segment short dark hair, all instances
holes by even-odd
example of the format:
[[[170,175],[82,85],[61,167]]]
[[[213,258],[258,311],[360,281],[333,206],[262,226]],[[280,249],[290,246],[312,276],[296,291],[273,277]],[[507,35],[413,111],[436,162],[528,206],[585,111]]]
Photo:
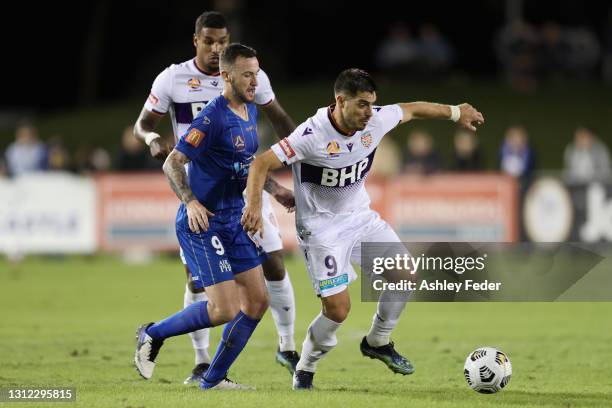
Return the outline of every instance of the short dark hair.
[[[368,92],[372,93],[376,91],[376,85],[370,74],[363,70],[356,68],[350,68],[341,72],[336,79],[334,86],[334,93],[343,93],[352,97],[357,95],[360,92]]]
[[[248,46],[238,43],[231,43],[223,50],[220,56],[220,62],[222,67],[228,68],[232,66],[235,62],[238,57],[248,58],[252,58],[257,56],[256,50]]]
[[[208,11],[203,13],[196,19],[195,26],[195,34],[199,34],[203,28],[219,28],[217,29],[227,28],[227,22],[225,18],[221,13],[214,11]]]

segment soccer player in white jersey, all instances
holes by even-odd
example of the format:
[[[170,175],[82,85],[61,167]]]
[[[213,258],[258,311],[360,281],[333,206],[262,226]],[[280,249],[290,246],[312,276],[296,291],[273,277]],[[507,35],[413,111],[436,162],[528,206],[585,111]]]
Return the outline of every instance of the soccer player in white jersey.
[[[350,303],[348,284],[357,278],[351,262],[360,263],[361,242],[401,242],[396,233],[377,213],[369,208],[370,200],[364,185],[374,157],[375,151],[383,136],[399,124],[415,119],[452,119],[467,129],[475,130],[475,125],[484,122],[483,116],[469,104],[454,106],[423,102],[401,103],[383,106],[374,106],[377,97],[375,84],[369,74],[359,69],[347,69],[339,75],[334,85],[335,104],[318,110],[315,115],[297,127],[295,131],[256,159],[251,166],[247,184],[248,205],[243,214],[243,226],[248,232],[262,231],[261,206],[261,193],[268,171],[292,164],[296,205],[296,224],[299,242],[314,289],[322,302],[322,311],[310,324],[293,379],[293,389],[310,389],[318,361],[337,344],[336,332],[349,313]],[[405,304],[405,298],[400,301],[379,301],[370,331],[360,344],[362,355],[381,360],[394,372],[406,375],[414,371],[412,364],[395,350],[390,334],[396,325]]]
[[[217,12],[205,12],[197,18],[193,38],[196,54],[195,58],[169,67],[160,73],[154,82],[149,96],[135,125],[135,135],[147,144],[153,157],[164,161],[176,142],[190,126],[194,118],[208,101],[221,94],[224,84],[219,72],[219,54],[230,42],[227,24],[223,15]],[[282,253],[282,243],[275,215],[269,201],[268,194],[264,193],[262,215],[268,232],[260,244],[270,257],[262,264],[270,299],[270,307],[279,337],[279,345],[275,359],[292,373],[299,358],[296,351],[294,339],[295,304],[293,290],[289,276],[285,269]],[[258,85],[255,96],[255,101],[267,115],[279,137],[289,135],[295,128],[295,124],[283,109],[276,98],[266,74],[260,69],[257,79]],[[209,345],[209,328],[190,333],[195,353],[195,367],[185,383],[197,383],[210,364]],[[192,280],[184,258],[181,254],[188,280],[184,297],[184,307],[207,299],[202,283]],[[269,178],[266,182],[266,190],[285,207],[290,208],[294,206],[293,193]],[[164,115],[169,112],[171,117],[175,140],[171,142],[163,139],[154,130]]]

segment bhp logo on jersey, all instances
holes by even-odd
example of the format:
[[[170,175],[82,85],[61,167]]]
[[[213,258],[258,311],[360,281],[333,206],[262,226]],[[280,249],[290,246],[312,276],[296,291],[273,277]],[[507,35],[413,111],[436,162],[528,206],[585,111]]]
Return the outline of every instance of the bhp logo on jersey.
[[[324,168],[311,165],[306,163],[302,163],[300,169],[302,182],[308,182],[327,187],[345,187],[353,184],[363,179],[369,171],[374,158],[375,150],[370,155],[351,165],[341,168]]]

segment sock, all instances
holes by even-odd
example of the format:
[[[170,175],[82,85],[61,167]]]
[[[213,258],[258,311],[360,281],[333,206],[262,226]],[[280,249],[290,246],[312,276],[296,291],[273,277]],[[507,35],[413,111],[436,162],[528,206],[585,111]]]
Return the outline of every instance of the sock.
[[[241,311],[236,316],[233,320],[226,324],[222,335],[222,339],[209,368],[206,372],[201,381],[200,387],[204,389],[212,388],[226,377],[228,369],[236,359],[247,343],[258,324],[260,320],[249,317]]]
[[[189,333],[195,353],[195,364],[198,365],[202,363],[210,363],[211,359],[208,351],[209,345],[209,337],[210,329],[206,328]],[[207,301],[208,298],[205,292],[197,293],[191,292],[187,284],[186,287],[184,297],[184,309],[196,302]]]
[[[274,322],[276,326],[279,337],[279,347],[280,351],[295,351],[294,331],[295,313],[295,302],[293,289],[289,275],[286,270],[284,280],[276,281],[265,281],[268,290],[270,302],[270,308]]]
[[[318,361],[337,344],[336,332],[342,324],[333,321],[320,313],[314,320],[313,320],[308,329],[307,335],[302,347],[302,354],[296,368],[298,370],[303,370],[311,372],[315,372]]]
[[[407,298],[399,301],[397,295],[393,294],[393,301],[389,301],[388,299],[391,294],[386,291],[381,294],[377,307],[377,311],[373,318],[371,328],[366,337],[367,342],[370,346],[377,347],[383,346],[389,344],[390,340],[390,334],[397,324],[400,316],[405,307]]]
[[[210,327],[210,322],[207,309],[207,302],[197,302],[165,319],[150,326],[146,331],[149,336],[156,340],[164,340],[167,338],[187,333],[204,328]]]

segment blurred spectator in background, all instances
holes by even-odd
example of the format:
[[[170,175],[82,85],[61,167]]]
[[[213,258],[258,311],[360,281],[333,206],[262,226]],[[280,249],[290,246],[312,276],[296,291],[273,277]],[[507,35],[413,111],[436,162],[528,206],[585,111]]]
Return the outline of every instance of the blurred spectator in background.
[[[608,17],[607,24],[604,31],[604,50],[602,70],[602,74],[605,81],[612,84],[612,7],[609,12]]]
[[[387,37],[382,41],[377,50],[376,61],[379,68],[386,73],[391,74],[398,74],[412,71],[418,55],[418,45],[413,39],[408,26],[402,22],[397,22],[391,26]]]
[[[535,154],[528,142],[528,135],[526,129],[522,126],[516,125],[508,128],[505,134],[505,138],[500,150],[499,158],[500,160],[500,168],[503,172],[515,177],[520,181],[523,186],[528,182],[535,168]]]
[[[573,142],[566,147],[564,157],[564,175],[567,181],[577,183],[584,183],[592,181],[599,181],[608,179],[611,175],[610,162],[610,154],[607,146],[597,139],[591,130],[585,127],[580,127],[575,130]]]
[[[454,56],[454,50],[448,42],[440,33],[435,25],[431,23],[424,23],[420,28],[420,34],[418,46],[418,58],[421,72],[427,76],[437,76],[448,71],[452,63]]]
[[[383,138],[379,144],[376,151],[376,158],[372,165],[372,172],[377,176],[388,178],[393,177],[400,173],[401,167],[401,158],[399,150],[391,138]]]
[[[135,137],[133,126],[128,126],[123,130],[122,142],[121,146],[117,153],[116,160],[116,169],[120,171],[139,171],[151,169],[160,168],[160,164],[154,163],[148,151],[143,143]]]
[[[68,171],[70,167],[70,159],[69,154],[66,148],[62,139],[60,135],[53,135],[49,140],[47,144],[47,169],[54,171]]]
[[[43,170],[46,168],[46,149],[43,143],[39,140],[37,128],[29,124],[22,124],[16,130],[15,141],[8,146],[6,152],[6,164],[9,175],[16,177],[31,172]]]
[[[538,65],[538,50],[539,40],[537,32],[532,26],[525,22],[520,20],[515,20],[502,28],[495,39],[494,46],[497,56],[501,64],[501,68],[507,80],[514,89],[521,91],[530,91],[536,86],[537,82],[536,77]]]
[[[576,78],[583,79],[587,79],[593,76],[596,67],[601,57],[601,47],[598,39],[595,34],[590,28],[584,27],[568,29],[565,34],[569,48],[569,51],[566,57],[566,65],[571,75]]]
[[[458,171],[475,171],[482,170],[482,165],[481,152],[476,135],[475,133],[463,129],[459,129],[454,136],[454,148],[452,169]]]
[[[109,154],[105,149],[100,147],[94,148],[85,145],[78,148],[75,154],[75,169],[79,174],[88,175],[110,170],[111,166],[111,159]]]
[[[569,50],[569,46],[564,35],[562,27],[556,22],[549,21],[544,23],[541,29],[541,39],[542,41],[540,55],[540,67],[543,75],[550,78],[558,78],[567,73],[566,60]]]
[[[430,134],[423,130],[413,130],[407,140],[407,150],[404,159],[403,168],[405,173],[414,174],[429,174],[437,171],[441,168],[439,155],[435,149],[434,142]]]
[[[0,154],[0,177],[4,177],[8,176],[8,173],[6,165],[3,154]]]

